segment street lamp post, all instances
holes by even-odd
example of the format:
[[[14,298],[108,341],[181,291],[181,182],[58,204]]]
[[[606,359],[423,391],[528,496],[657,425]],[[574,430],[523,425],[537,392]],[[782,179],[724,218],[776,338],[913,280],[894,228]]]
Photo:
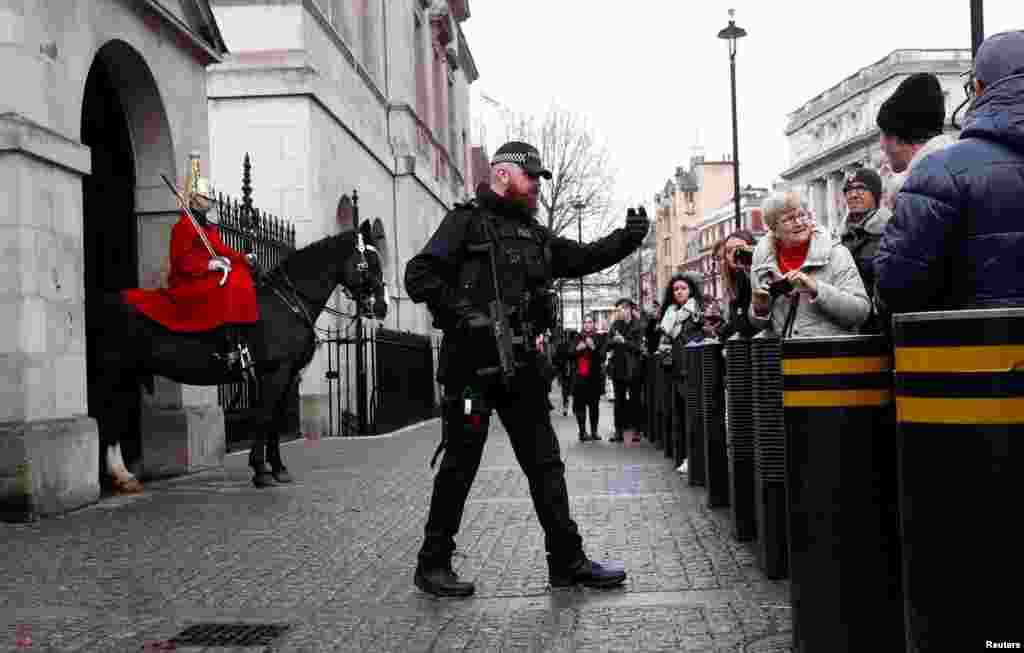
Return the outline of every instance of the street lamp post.
[[[733,18],[735,10],[730,8],[728,12],[730,17],[728,26],[718,32],[718,37],[728,41],[729,49],[731,84],[732,110],[733,152],[734,181],[735,225],[736,230],[742,229],[740,206],[740,191],[738,149],[738,134],[736,88],[735,57],[737,48],[736,43],[737,39],[747,36],[747,32],[741,28],[736,26]]]
[[[586,207],[586,203],[578,199],[572,204],[577,213],[579,243],[582,247],[583,242],[582,237],[582,210]],[[580,285],[579,289],[580,311],[580,330],[582,331],[584,315],[584,280],[582,275],[579,280]]]
[[[977,50],[979,46],[984,39],[983,0],[970,0],[971,27],[972,59],[976,56]]]

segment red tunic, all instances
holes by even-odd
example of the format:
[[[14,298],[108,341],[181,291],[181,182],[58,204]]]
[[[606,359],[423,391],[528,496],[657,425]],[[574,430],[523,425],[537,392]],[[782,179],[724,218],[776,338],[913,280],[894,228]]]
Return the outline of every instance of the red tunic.
[[[224,273],[208,270],[210,255],[185,212],[173,227],[170,248],[171,266],[167,288],[151,289],[134,289],[122,291],[125,301],[137,307],[143,314],[173,331],[194,332],[210,330],[228,323],[255,323],[258,318],[255,290],[248,264],[243,255],[224,244],[215,226],[208,223],[205,231],[214,251],[230,260],[232,269],[223,287],[217,286]]]

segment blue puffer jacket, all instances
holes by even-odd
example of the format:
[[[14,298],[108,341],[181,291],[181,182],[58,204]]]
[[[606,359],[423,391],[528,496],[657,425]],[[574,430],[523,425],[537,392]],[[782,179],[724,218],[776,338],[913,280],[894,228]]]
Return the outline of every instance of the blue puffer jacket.
[[[965,117],[964,128],[959,141],[924,158],[913,170],[895,199],[893,216],[886,228],[875,264],[878,296],[887,313],[1015,306],[1024,306],[1024,118],[1024,73],[1003,78],[984,90]]]

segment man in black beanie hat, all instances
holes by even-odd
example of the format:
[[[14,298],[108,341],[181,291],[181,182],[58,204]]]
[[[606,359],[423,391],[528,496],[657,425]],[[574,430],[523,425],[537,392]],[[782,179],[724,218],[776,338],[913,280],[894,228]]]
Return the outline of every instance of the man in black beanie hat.
[[[1023,355],[1000,343],[1020,344],[1020,329],[1015,327],[1009,311],[976,311],[955,322],[941,320],[917,322],[914,339],[943,349],[917,359],[913,372],[944,372],[929,379],[929,374],[909,374],[900,394],[917,395],[918,411],[904,401],[901,429],[911,424],[900,441],[901,479],[913,469],[912,518],[903,522],[913,526],[903,560],[904,593],[914,604],[906,614],[907,651],[963,651],[982,648],[979,641],[1021,640],[1020,604],[991,591],[993,577],[1010,586],[1021,586],[1020,540],[996,536],[978,543],[978,534],[991,528],[994,513],[984,509],[957,512],[955,528],[943,528],[941,547],[917,543],[912,534],[945,527],[951,515],[942,494],[950,484],[949,469],[937,444],[956,433],[971,434],[957,445],[954,461],[979,497],[1007,497],[1019,492],[1022,467],[1019,445],[1024,411],[1010,403],[1020,395]],[[924,158],[911,172],[898,195],[875,265],[877,280],[876,295],[895,313],[1024,308],[1024,33],[1018,30],[991,35],[978,47],[973,63],[974,93],[957,142]],[[948,573],[952,552],[972,561],[969,573]],[[967,601],[954,601],[950,597],[972,597]],[[954,343],[985,346],[949,347]]]
[[[914,155],[910,172],[895,200],[893,215],[884,232],[874,269],[877,276],[876,305],[891,313],[1024,306],[1024,202],[1024,30],[995,34],[981,43],[973,64],[975,98],[965,115],[960,140],[927,156]],[[879,122],[883,131],[896,125],[891,109],[880,113]]]
[[[873,298],[875,274],[874,269],[874,260],[878,251],[883,232],[891,217],[890,210],[880,205],[882,193],[882,180],[875,171],[861,167],[848,180],[843,189],[848,208],[848,213],[841,236],[841,242],[853,256],[869,298]],[[876,333],[878,328],[873,315],[861,326],[861,333]]]
[[[942,89],[936,76],[929,73],[919,73],[910,76],[901,82],[892,95],[881,105],[876,122],[881,131],[880,144],[895,173],[901,173],[913,167],[914,163],[933,151],[951,143],[955,139],[943,135],[943,126],[945,119],[945,102]]]

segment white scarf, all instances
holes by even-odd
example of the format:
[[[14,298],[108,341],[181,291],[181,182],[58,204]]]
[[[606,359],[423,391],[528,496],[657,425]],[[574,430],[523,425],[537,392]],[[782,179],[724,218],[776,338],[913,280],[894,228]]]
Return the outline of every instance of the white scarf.
[[[681,308],[674,304],[667,309],[660,324],[661,331],[673,340],[678,337],[687,319],[697,312],[697,305],[694,298],[690,298]]]

